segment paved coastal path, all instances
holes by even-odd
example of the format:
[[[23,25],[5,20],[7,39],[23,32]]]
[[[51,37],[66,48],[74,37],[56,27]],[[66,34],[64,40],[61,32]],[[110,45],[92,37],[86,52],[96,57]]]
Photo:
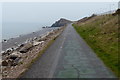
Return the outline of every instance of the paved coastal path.
[[[69,24],[64,31],[56,40],[46,51],[29,69],[29,70],[22,75],[22,78],[113,78],[115,77],[111,71],[106,67],[105,66],[103,63],[96,55],[91,49],[77,33],[74,29],[71,24]]]

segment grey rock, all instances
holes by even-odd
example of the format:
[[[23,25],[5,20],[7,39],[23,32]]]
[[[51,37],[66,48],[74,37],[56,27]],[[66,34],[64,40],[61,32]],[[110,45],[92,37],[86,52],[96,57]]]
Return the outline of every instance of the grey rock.
[[[70,23],[72,23],[72,21],[67,20],[63,18],[61,18],[61,19],[55,22],[51,27],[59,27],[64,26]]]
[[[8,66],[8,62],[5,60],[2,61],[2,66]]]
[[[31,43],[26,43],[19,51],[22,53],[26,53],[29,49],[33,47],[33,44]]]
[[[11,66],[15,63],[14,62],[12,59],[8,59],[8,65]]]
[[[14,53],[10,54],[9,58],[10,56],[10,59],[15,60],[17,58],[21,57],[21,55],[17,52],[12,52]]]

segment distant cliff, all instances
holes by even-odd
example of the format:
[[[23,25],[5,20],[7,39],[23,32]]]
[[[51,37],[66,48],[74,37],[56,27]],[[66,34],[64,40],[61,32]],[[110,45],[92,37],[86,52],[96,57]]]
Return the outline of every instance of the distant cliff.
[[[61,19],[57,21],[53,24],[52,25],[51,27],[60,27],[72,22],[72,21],[67,20],[63,18],[61,18]]]

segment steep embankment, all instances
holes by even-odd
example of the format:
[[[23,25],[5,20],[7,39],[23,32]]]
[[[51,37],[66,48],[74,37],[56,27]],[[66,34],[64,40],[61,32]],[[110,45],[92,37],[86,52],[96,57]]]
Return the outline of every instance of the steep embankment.
[[[53,24],[52,25],[51,27],[59,27],[64,26],[72,22],[73,21],[70,21],[66,19],[61,18],[61,19],[57,21]]]
[[[117,10],[115,14],[104,15],[98,16],[87,17],[82,19],[78,21],[74,24],[73,25],[76,30],[83,38],[95,52],[103,61],[107,67],[108,66],[117,76],[120,76],[118,72],[120,71],[120,65],[118,63],[118,48],[120,43],[118,39],[119,39],[120,32],[117,30],[120,29],[120,27],[118,21],[118,12]]]

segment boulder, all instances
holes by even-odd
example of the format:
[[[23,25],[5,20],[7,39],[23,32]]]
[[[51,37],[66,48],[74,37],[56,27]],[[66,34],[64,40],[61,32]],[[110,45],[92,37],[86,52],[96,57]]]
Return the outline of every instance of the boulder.
[[[7,42],[7,40],[5,39],[1,42]]]
[[[8,66],[8,62],[5,60],[2,61],[2,66]]]
[[[37,40],[37,37],[34,37],[33,40]]]
[[[9,48],[5,51],[8,53],[9,53],[13,50],[10,48]]]
[[[19,47],[23,47],[25,45],[23,43],[19,45]]]
[[[14,61],[12,59],[8,59],[8,64],[9,66],[13,66],[14,65]]]
[[[16,55],[11,55],[10,58],[11,59],[15,60],[18,56]]]
[[[7,71],[2,71],[2,77],[7,77],[8,73]],[[1,79],[4,80],[6,78]]]
[[[40,44],[41,42],[34,41],[33,44],[33,46],[36,46]]]
[[[7,54],[7,52],[5,51],[1,51],[2,56]]]
[[[6,51],[1,51],[1,54],[4,54],[5,52]]]
[[[33,47],[33,44],[31,43],[26,43],[19,51],[22,53],[26,53],[29,49]]]
[[[36,46],[40,44],[44,43],[44,41],[39,41],[41,42],[34,41],[33,44],[33,46]]]
[[[7,62],[9,66],[15,66],[19,64],[17,63],[19,63],[21,58],[17,57],[15,60],[11,59],[8,59]]]
[[[45,42],[46,41],[42,41],[40,42],[41,44]]]
[[[21,57],[21,55],[17,52],[12,52],[14,53],[10,54],[9,58],[10,56],[10,59],[15,60],[17,58]]]
[[[14,66],[19,64],[17,63],[19,63],[21,58],[19,57],[20,58],[16,58],[14,61],[13,67]]]

